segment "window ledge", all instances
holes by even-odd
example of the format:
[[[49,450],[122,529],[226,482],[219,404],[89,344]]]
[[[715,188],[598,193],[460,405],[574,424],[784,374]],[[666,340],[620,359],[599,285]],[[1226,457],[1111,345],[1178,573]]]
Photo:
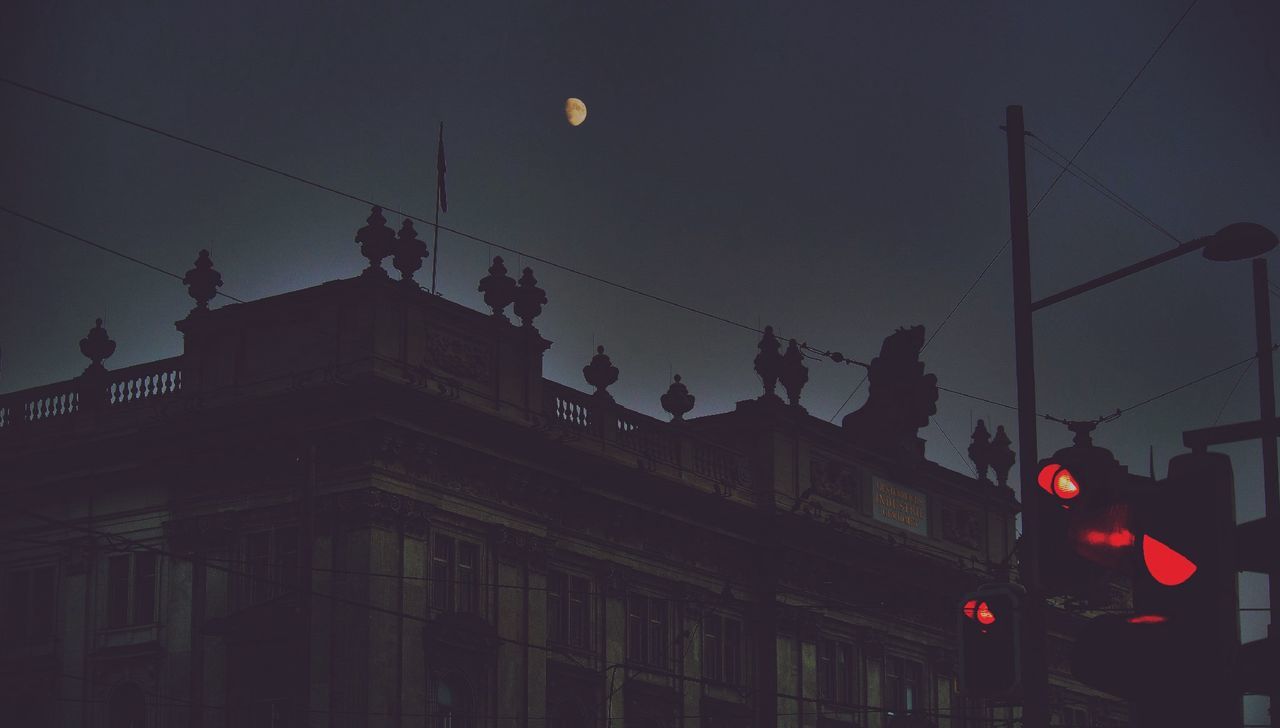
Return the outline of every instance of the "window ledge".
[[[134,625],[101,629],[94,635],[94,649],[106,649],[136,645],[159,641],[161,626],[158,622],[144,625]]]

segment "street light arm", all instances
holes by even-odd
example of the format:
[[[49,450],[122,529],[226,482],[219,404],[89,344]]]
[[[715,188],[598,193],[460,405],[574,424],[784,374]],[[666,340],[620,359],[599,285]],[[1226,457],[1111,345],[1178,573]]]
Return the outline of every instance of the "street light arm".
[[[1128,276],[1164,262],[1203,248],[1213,240],[1213,236],[1207,236],[1184,243],[1170,250],[1135,263],[1115,271],[1031,303],[1031,310],[1035,311]]]

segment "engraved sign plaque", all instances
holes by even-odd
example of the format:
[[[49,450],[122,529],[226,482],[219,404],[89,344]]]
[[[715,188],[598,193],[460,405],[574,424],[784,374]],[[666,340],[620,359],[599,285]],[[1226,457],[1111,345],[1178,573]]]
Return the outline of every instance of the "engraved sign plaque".
[[[922,492],[886,481],[879,478],[873,478],[873,516],[875,520],[901,528],[924,536],[928,536],[927,519],[927,496]]]

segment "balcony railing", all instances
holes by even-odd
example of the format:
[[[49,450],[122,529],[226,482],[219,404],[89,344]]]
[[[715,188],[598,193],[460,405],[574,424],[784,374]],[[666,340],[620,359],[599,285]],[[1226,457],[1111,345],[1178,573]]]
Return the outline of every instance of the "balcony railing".
[[[182,389],[182,357],[172,358],[135,365],[121,369],[19,391],[0,397],[0,430],[7,430],[29,424],[73,414],[97,402],[108,407],[126,406],[144,400],[170,395]]]
[[[125,404],[143,399],[171,394],[180,390],[182,383],[182,357],[174,357],[169,359],[146,363],[108,372],[107,397],[108,403],[114,405]]]
[[[642,458],[651,463],[669,467],[678,474],[686,471],[716,483],[719,490],[739,488],[748,484],[748,469],[745,456],[731,449],[678,430],[669,423],[629,410],[607,400],[603,400],[551,381],[544,381],[545,399],[544,412],[555,422],[566,429],[591,436],[606,447]]]

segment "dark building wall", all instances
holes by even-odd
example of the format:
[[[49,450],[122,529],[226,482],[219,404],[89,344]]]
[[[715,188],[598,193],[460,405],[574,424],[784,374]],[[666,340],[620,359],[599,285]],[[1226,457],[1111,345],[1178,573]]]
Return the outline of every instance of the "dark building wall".
[[[845,431],[771,397],[744,400],[734,411],[668,424],[542,378],[541,353],[551,344],[525,328],[377,278],[362,277],[191,316],[178,324],[187,342],[183,357],[4,396],[0,403],[0,450],[4,495],[16,507],[0,517],[4,546],[5,575],[42,565],[55,568],[54,627],[48,637],[8,643],[0,651],[7,677],[5,695],[31,694],[56,725],[108,726],[141,690],[148,726],[346,725],[449,726],[898,726],[908,705],[933,725],[960,727],[963,704],[954,693],[954,601],[966,588],[995,579],[1014,546],[1012,491],[857,441]],[[155,560],[153,612],[107,626],[114,577],[137,603],[138,558]],[[1091,715],[1123,715],[1119,706],[1093,695]],[[1058,674],[1065,696],[1085,695]],[[110,565],[131,561],[127,580]]]

